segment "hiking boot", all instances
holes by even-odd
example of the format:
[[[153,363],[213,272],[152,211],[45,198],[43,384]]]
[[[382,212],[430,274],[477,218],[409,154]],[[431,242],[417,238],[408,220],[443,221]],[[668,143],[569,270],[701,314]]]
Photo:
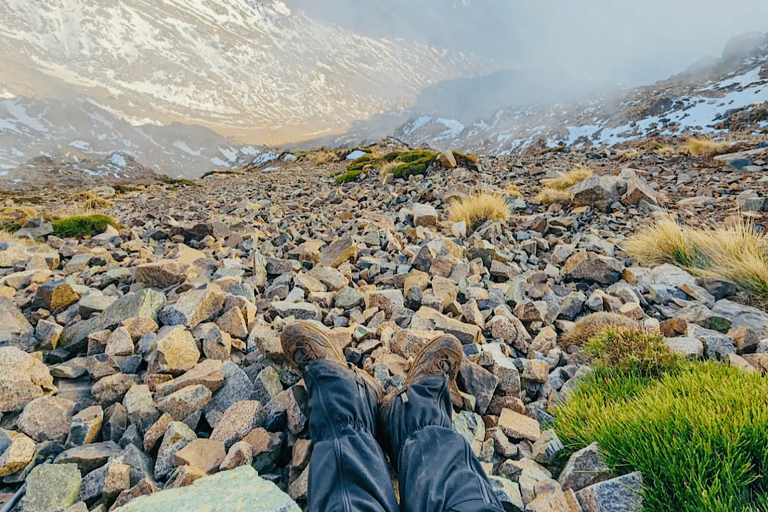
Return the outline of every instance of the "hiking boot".
[[[323,360],[340,364],[346,367],[347,362],[342,352],[329,336],[325,330],[308,321],[299,320],[285,327],[280,336],[282,348],[289,361],[303,373],[310,361]]]
[[[448,388],[450,392],[452,401],[455,405],[460,406],[462,402],[456,382],[456,378],[460,367],[463,356],[462,344],[454,335],[440,335],[424,346],[415,357],[402,388],[391,392],[385,399],[394,394],[399,394],[411,384],[417,382],[427,375],[444,374],[448,379]]]
[[[324,361],[340,365],[352,373],[357,381],[368,385],[379,399],[382,395],[382,388],[377,380],[364,371],[348,364],[341,350],[330,337],[326,330],[309,321],[299,320],[285,327],[280,335],[282,348],[289,361],[303,374],[309,364],[314,361]]]

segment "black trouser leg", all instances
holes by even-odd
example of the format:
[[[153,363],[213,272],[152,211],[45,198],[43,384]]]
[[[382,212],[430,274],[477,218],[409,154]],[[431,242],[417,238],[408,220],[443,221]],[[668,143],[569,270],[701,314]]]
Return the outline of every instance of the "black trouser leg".
[[[397,463],[401,500],[400,507],[403,512],[503,512],[503,508],[496,497],[485,473],[466,440],[453,429],[451,418],[451,401],[445,374],[426,375],[400,394],[388,400],[382,405],[379,419],[380,429],[386,448]]]
[[[309,424],[313,450],[310,462],[308,496],[308,511],[313,512],[396,512],[398,507],[383,453],[375,438],[376,421],[375,416],[378,397],[372,387],[361,376],[338,364],[320,360],[309,363],[304,375],[309,397]]]

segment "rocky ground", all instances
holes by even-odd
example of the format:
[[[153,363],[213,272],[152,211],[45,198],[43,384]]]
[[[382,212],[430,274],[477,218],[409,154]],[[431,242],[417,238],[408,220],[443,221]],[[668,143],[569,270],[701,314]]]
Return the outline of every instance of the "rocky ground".
[[[295,510],[277,487],[304,506],[311,444],[307,431],[306,391],[297,373],[286,366],[277,335],[293,319],[312,319],[327,326],[351,362],[371,372],[388,391],[400,384],[417,349],[438,332],[452,333],[464,343],[466,356],[458,379],[463,401],[456,405],[454,421],[490,474],[508,510],[545,511],[637,510],[638,474],[613,479],[593,446],[575,454],[564,468],[555,463],[562,446],[548,426],[550,405],[559,402],[589,369],[580,353],[561,341],[579,319],[594,312],[612,312],[665,333],[670,347],[691,357],[725,359],[764,372],[768,367],[768,313],[748,305],[730,282],[697,278],[671,265],[641,268],[622,249],[623,239],[666,211],[690,226],[715,223],[742,212],[761,230],[768,226],[768,143],[734,136],[734,143],[717,159],[694,157],[674,150],[683,143],[675,139],[642,140],[609,149],[529,152],[519,156],[480,159],[480,170],[434,166],[426,175],[383,182],[375,171],[355,183],[337,185],[329,175],[346,167],[346,161],[314,165],[308,157],[210,176],[190,184],[158,182],[114,195],[107,211],[124,225],[88,239],[59,239],[35,222],[17,234],[22,243],[0,241],[0,503],[26,482],[26,494],[14,511],[111,511],[139,496],[126,510],[159,510],[179,489],[208,474],[219,473],[189,488],[208,495],[216,489],[255,489],[246,496],[225,492],[223,499],[259,510]],[[514,184],[523,196],[509,195],[510,221],[486,223],[474,229],[447,219],[449,200],[481,188],[511,193]],[[596,175],[576,187],[571,205],[540,205],[534,199],[544,178],[577,165],[588,165]],[[40,193],[37,203],[55,205],[56,197]]]

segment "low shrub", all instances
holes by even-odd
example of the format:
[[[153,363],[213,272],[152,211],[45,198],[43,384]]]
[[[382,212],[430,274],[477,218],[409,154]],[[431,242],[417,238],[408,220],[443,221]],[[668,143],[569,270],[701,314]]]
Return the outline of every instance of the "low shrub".
[[[76,216],[59,219],[52,223],[53,234],[59,238],[92,236],[103,232],[108,225],[118,228],[123,227],[109,216],[103,215],[89,215],[87,216]]]
[[[687,363],[677,371],[664,374],[657,379],[630,372],[608,369],[593,371],[566,400],[554,408],[555,428],[565,447],[564,456],[597,441],[609,466],[618,474],[639,470],[644,478],[644,510],[648,512],[740,512],[764,510],[768,497],[768,380],[757,374],[750,374],[721,363]]]
[[[449,209],[449,218],[454,222],[464,221],[470,229],[474,229],[487,220],[502,221],[508,220],[510,215],[505,198],[502,195],[488,192],[480,192],[468,196],[462,197],[451,202]]]
[[[591,337],[584,346],[586,354],[592,358],[592,366],[599,368],[614,369],[620,372],[637,374],[644,377],[656,377],[679,368],[682,363],[681,357],[671,352],[664,342],[664,338],[661,333],[634,327],[608,327]]]
[[[589,339],[604,332],[609,329],[622,328],[630,328],[639,329],[639,324],[635,321],[626,316],[615,313],[605,312],[597,312],[580,318],[571,329],[562,337],[561,344],[564,348],[573,345],[580,346],[585,344]]]

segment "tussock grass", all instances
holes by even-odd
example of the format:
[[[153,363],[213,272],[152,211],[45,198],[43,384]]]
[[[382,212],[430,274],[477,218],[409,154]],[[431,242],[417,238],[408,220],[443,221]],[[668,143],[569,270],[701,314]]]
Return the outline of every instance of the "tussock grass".
[[[593,442],[598,443],[609,465],[619,474],[637,470],[642,473],[644,485],[644,510],[648,512],[741,512],[763,510],[768,500],[768,416],[768,380],[760,375],[746,373],[736,368],[713,362],[690,363],[657,379],[614,369],[596,370],[562,403],[554,408],[555,427],[566,448],[565,456]]]
[[[705,137],[689,137],[684,145],[680,146],[680,150],[688,153],[693,156],[698,156],[706,158],[710,158],[719,154],[727,152],[728,148],[730,147],[730,143],[723,141],[714,141]]]
[[[90,191],[84,191],[75,195],[74,199],[82,204],[86,210],[91,210],[105,208],[113,205],[113,202],[97,195]]]
[[[55,236],[62,238],[73,237],[71,238],[80,237],[91,236],[102,233],[106,228],[108,224],[116,228],[121,228],[121,225],[109,216],[96,214],[98,215],[78,216],[69,217],[60,219],[52,223]]]
[[[34,207],[23,205],[12,205],[0,207],[0,231],[15,231],[21,228],[29,220],[40,216],[40,212]]]
[[[520,189],[517,185],[511,184],[506,187],[504,191],[507,196],[515,197],[519,198],[523,198],[523,195]]]
[[[634,373],[644,377],[658,377],[667,372],[674,371],[682,365],[683,359],[668,348],[661,333],[636,327],[620,326],[622,327],[608,327],[591,337],[584,346],[586,352],[592,359],[592,364],[598,368],[612,369],[625,373]]]
[[[315,165],[320,165],[337,162],[340,160],[340,155],[336,151],[324,149],[309,153],[307,156],[310,161]]]
[[[535,201],[541,204],[547,205],[552,204],[569,204],[572,200],[572,195],[569,191],[554,189],[555,188],[544,187],[540,191],[534,198]]]
[[[711,229],[697,229],[680,226],[668,217],[657,221],[625,242],[625,250],[643,264],[654,265],[665,263],[672,263],[698,275],[713,277],[730,281],[746,292],[755,300],[763,305],[768,304],[768,237],[764,234],[755,232],[751,223],[742,219],[722,227]]]
[[[486,192],[479,192],[471,195],[459,198],[451,202],[449,209],[449,218],[454,222],[464,221],[472,230],[487,220],[501,221],[505,221],[509,219],[510,215],[505,198],[501,194]]]
[[[543,186],[547,188],[561,191],[565,191],[577,184],[592,176],[592,172],[587,166],[578,166],[557,177],[542,179],[541,182]]]

